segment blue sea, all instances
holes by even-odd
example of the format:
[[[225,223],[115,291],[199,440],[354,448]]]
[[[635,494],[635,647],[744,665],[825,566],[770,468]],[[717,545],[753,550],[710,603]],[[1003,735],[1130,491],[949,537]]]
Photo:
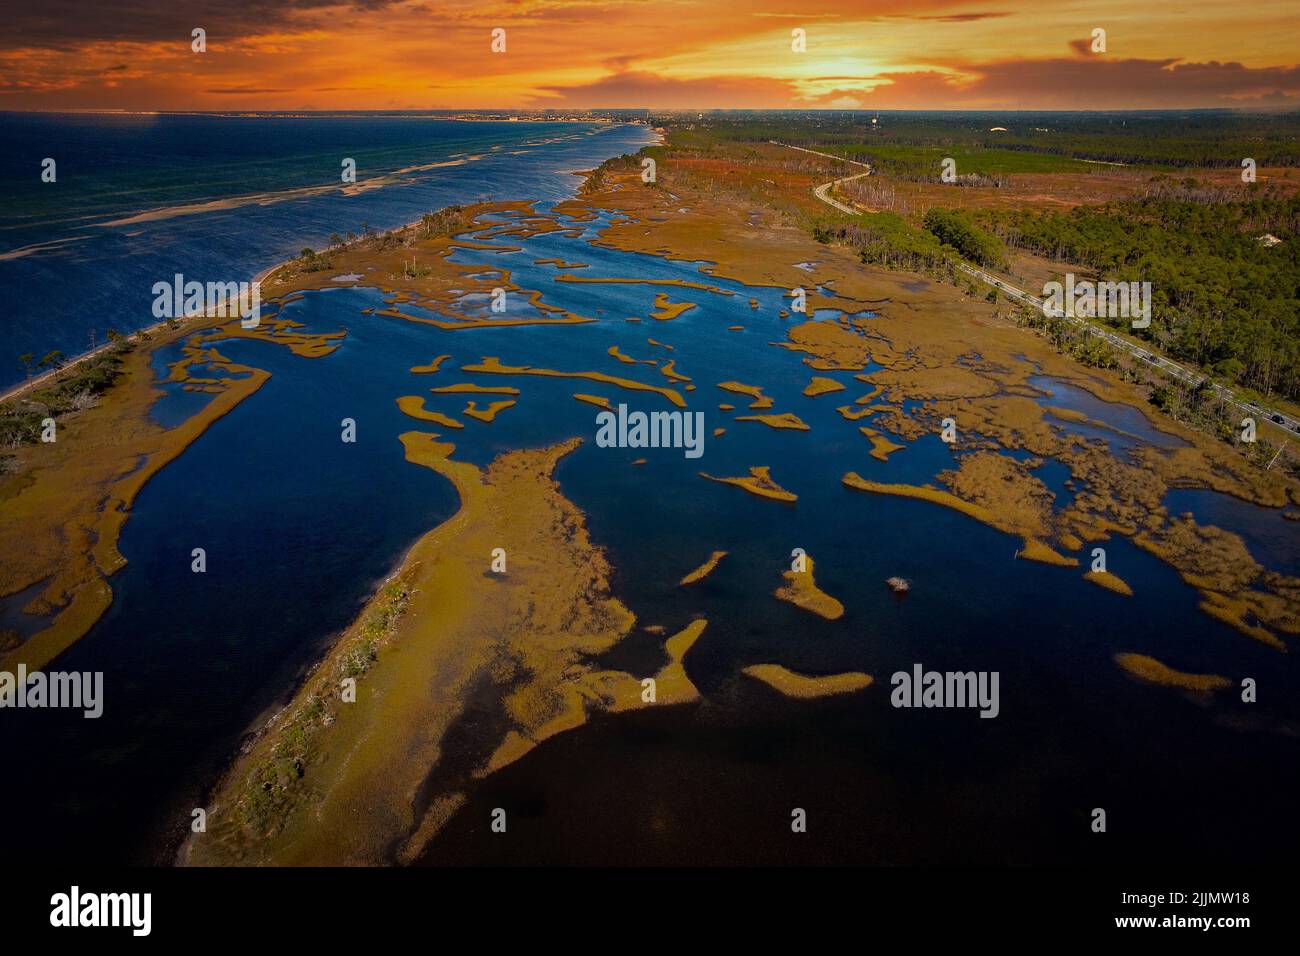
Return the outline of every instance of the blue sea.
[[[0,324],[6,349],[0,357],[0,389],[25,377],[18,355],[59,350],[70,358],[105,340],[107,329],[128,332],[154,324],[152,284],[180,274],[199,281],[242,281],[306,248],[324,249],[333,234],[397,227],[449,204],[524,195],[547,200],[571,194],[578,180],[568,175],[653,140],[647,127],[553,122],[453,121],[430,115],[329,115],[80,114],[0,113]],[[357,190],[345,191],[343,160],[354,159]],[[44,160],[54,159],[55,182],[42,182]],[[381,188],[365,189],[368,183],[392,180]]]
[[[1170,568],[1122,539],[1107,541],[1108,565],[1136,590],[1128,599],[1083,582],[1079,572],[1016,559],[1020,541],[930,503],[864,495],[840,484],[847,470],[880,481],[926,483],[954,460],[937,435],[917,440],[883,464],[835,407],[867,389],[849,373],[820,373],[847,385],[839,395],[804,397],[810,372],[796,353],[770,346],[785,335],[782,292],[700,275],[706,266],[593,246],[609,215],[573,229],[453,254],[458,262],[509,267],[514,283],[596,323],[446,331],[362,312],[382,305],[380,292],[355,285],[308,294],[283,311],[313,331],[347,330],[340,350],[314,361],[255,340],[221,343],[224,355],[272,372],[269,383],[218,422],[142,490],[120,541],[129,565],[113,578],[114,605],[57,666],[105,672],[109,698],[100,721],[36,711],[4,714],[0,758],[23,774],[0,794],[18,854],[56,852],[71,860],[166,862],[248,724],[278,702],[416,538],[455,511],[455,493],[437,474],[405,462],[397,435],[420,426],[395,408],[397,395],[424,394],[430,408],[457,416],[464,397],[428,395],[429,379],[408,369],[449,352],[439,380],[516,385],[520,401],[489,425],[467,419],[454,457],[484,465],[503,450],[585,437],[556,474],[615,568],[614,590],[645,623],[675,631],[700,615],[711,623],[685,660],[700,703],[606,717],[555,738],[477,786],[422,862],[1123,864],[1291,859],[1300,844],[1291,809],[1300,774],[1300,672],[1295,661],[1203,615],[1197,593]],[[645,128],[370,119],[234,120],[227,140],[244,151],[225,168],[194,140],[187,154],[160,127],[208,140],[227,120],[203,117],[34,119],[72,142],[106,142],[118,178],[137,176],[126,156],[154,143],[148,202],[113,205],[113,187],[82,183],[85,207],[108,219],[174,204],[191,162],[203,183],[187,200],[245,194],[217,191],[223,176],[269,194],[316,183],[297,168],[306,155],[328,168],[341,150],[384,152],[391,170],[484,153],[483,158],[354,196],[325,195],[160,220],[1,263],[88,287],[101,280],[122,291],[159,268],[170,275],[169,247],[247,275],[362,218],[383,229],[448,203],[491,197],[537,199],[542,210],[573,191],[577,170],[646,142]],[[683,395],[706,419],[704,457],[692,461],[679,450],[605,449],[594,444],[596,409],[572,399],[575,390],[627,401],[628,392],[562,379],[476,375],[460,369],[484,358],[570,371],[597,370],[667,385],[656,368],[613,363],[611,345],[638,359],[672,357],[698,388]],[[968,710],[899,711],[889,705],[889,674],[918,662],[929,668],[999,671],[1002,714],[989,721]],[[1178,492],[1167,505],[1239,533],[1261,562],[1295,567],[1297,534],[1278,514],[1207,492]],[[1146,653],[1187,671],[1258,679],[1259,703],[1245,708],[1230,690],[1211,701],[1132,681],[1112,661],[1119,651]],[[1085,410],[1117,455],[1137,444],[1178,442],[1139,411],[1102,402],[1066,382],[1040,378],[1045,404]],[[861,669],[878,681],[865,692],[821,701],[788,700],[739,672],[766,661],[811,674]],[[702,280],[735,294],[671,289],[699,306],[669,323],[649,320],[655,286],[561,283],[546,257],[587,264],[581,276]],[[815,556],[817,583],[845,603],[845,618],[827,622],[772,597],[795,547]],[[812,431],[775,431],[717,408],[741,400],[715,386],[730,379],[759,385]],[[599,662],[643,674],[663,665],[663,636],[637,630]],[[762,463],[799,501],[786,506],[698,476],[737,476]],[[170,390],[153,411],[165,425],[184,420],[207,397]],[[29,322],[29,331],[75,325],[69,340],[87,333],[88,313],[76,310]],[[18,241],[88,228],[53,219],[35,211]],[[717,548],[729,554],[707,580],[685,589],[676,582]],[[493,806],[511,808],[511,840],[491,840],[481,822]],[[1065,504],[1069,470],[1049,460],[1041,476]],[[36,282],[4,288],[31,319]],[[901,599],[882,585],[893,574],[914,581]],[[357,444],[338,441],[341,418],[357,420]],[[206,548],[208,573],[190,573],[191,548]],[[790,833],[793,807],[808,811],[808,834]],[[1107,834],[1089,828],[1095,807],[1108,810]]]

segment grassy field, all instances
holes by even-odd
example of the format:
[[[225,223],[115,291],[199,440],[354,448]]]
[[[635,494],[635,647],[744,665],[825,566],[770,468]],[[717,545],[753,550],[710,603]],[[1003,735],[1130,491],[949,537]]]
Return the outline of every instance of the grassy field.
[[[990,112],[882,112],[871,117],[859,112],[764,113],[748,112],[704,113],[688,124],[673,116],[651,118],[658,125],[706,127],[710,138],[738,143],[756,143],[774,139],[831,152],[837,147],[872,145],[927,147],[955,150],[963,147],[1171,169],[1239,168],[1242,157],[1252,157],[1260,167],[1300,167],[1300,112],[1275,113],[1221,110],[1082,113]]]
[[[951,264],[959,258],[1004,271],[1029,288],[1067,270],[1104,279],[1147,280],[1153,285],[1153,323],[1139,338],[1186,366],[1201,369],[1233,388],[1255,391],[1273,404],[1294,402],[1300,391],[1300,355],[1294,317],[1295,196],[1300,189],[1300,167],[1259,165],[1258,183],[1242,183],[1239,166],[1220,163],[1174,170],[1118,160],[1101,160],[990,144],[989,124],[926,121],[909,133],[796,115],[784,124],[694,117],[669,128],[669,148],[656,150],[664,188],[698,188],[710,195],[730,194],[745,202],[774,209],[824,242],[850,244],[866,263],[960,281]],[[1078,119],[1070,129],[1042,132],[1018,123],[1019,136],[1034,134],[1057,148],[1072,142],[1090,152],[1103,139],[1116,146],[1111,155],[1158,155],[1168,161],[1213,152],[1204,119],[1181,136],[1168,116],[1151,124],[1128,119]],[[864,211],[858,218],[837,214],[811,194],[814,187],[858,170],[835,160],[777,144],[794,145],[873,164],[876,174],[844,181],[831,190],[835,198]],[[1289,117],[1234,117],[1225,125],[1270,143],[1275,155],[1294,126]],[[939,165],[944,157],[955,159],[958,183],[941,182]],[[881,142],[885,136],[942,142]],[[1258,241],[1266,233],[1281,241],[1269,248]]]
[[[965,145],[924,146],[865,142],[828,148],[826,152],[869,163],[883,172],[909,178],[939,180],[943,159],[948,158],[955,160],[957,175],[977,174],[984,176],[1023,174],[1068,173],[1089,174],[1098,170],[1098,165],[1069,157],[1043,153]]]

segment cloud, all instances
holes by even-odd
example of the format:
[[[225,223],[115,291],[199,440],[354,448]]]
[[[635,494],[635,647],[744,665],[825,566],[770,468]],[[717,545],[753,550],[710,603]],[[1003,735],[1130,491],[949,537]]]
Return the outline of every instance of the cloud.
[[[1173,7],[1138,11],[1134,22],[1114,18],[1111,38],[1127,55],[1140,48],[1145,60],[1095,54],[1078,19],[1045,16],[1031,0],[819,0],[804,14],[792,0],[752,0],[742,13],[728,0],[230,0],[217,4],[195,0],[135,0],[111,6],[99,0],[43,0],[8,12],[0,48],[0,102],[7,108],[218,108],[244,105],[251,96],[269,108],[295,108],[305,100],[322,109],[378,107],[392,97],[413,98],[417,105],[460,108],[570,107],[787,108],[962,108],[1102,109],[1287,104],[1297,95],[1296,74],[1295,56],[1279,39],[1294,16],[1281,0],[1256,0],[1257,28],[1204,13],[1187,14],[1161,43]],[[794,16],[822,38],[806,57],[783,56]],[[499,24],[509,28],[509,55],[489,57],[487,28]],[[208,54],[190,53],[190,31],[198,25],[207,30]],[[1201,45],[1186,31],[1217,23]],[[1130,0],[1098,0],[1108,9],[1127,9]],[[1235,51],[1227,63],[1211,59],[1221,50]]]
[[[798,96],[790,82],[773,78],[719,76],[685,80],[671,78],[644,71],[627,71],[612,74],[590,83],[570,85],[552,85],[543,87],[535,105],[581,108],[614,108],[636,106],[659,108],[708,109],[713,108],[758,109],[797,105]]]
[[[950,107],[963,100],[958,76],[937,71],[885,72],[873,78],[872,84],[855,87],[836,87],[809,105],[832,107],[838,101],[853,99],[859,101],[863,109],[921,109]]]
[[[1247,68],[1240,63],[1185,63],[1172,60],[1110,59],[1098,56],[1087,60],[1065,58],[1029,61],[1004,61],[978,66],[979,78],[962,92],[977,98],[1008,104],[1023,102],[1035,107],[1070,108],[1188,107],[1229,105],[1233,98],[1300,91],[1300,69],[1294,67]]]
[[[861,100],[864,108],[919,109],[967,108],[972,109],[1109,109],[1222,107],[1284,103],[1300,93],[1300,67],[1248,68],[1239,63],[1182,63],[1175,60],[1110,59],[1095,57],[1087,60],[1060,58],[1037,60],[1005,60],[979,64],[947,64],[949,71],[931,70],[887,72],[857,86],[842,85],[816,98],[811,105],[833,107],[836,101],[849,96]]]
[[[289,93],[295,91],[284,88],[254,88],[232,87],[216,87],[207,89],[203,92],[211,94],[232,95],[257,94],[255,95]]]
[[[214,4],[181,0],[135,0],[128,5],[109,2],[85,2],[81,0],[43,0],[39,3],[15,4],[4,12],[5,28],[0,49],[39,48],[54,50],[71,50],[88,43],[149,43],[174,41],[180,49],[189,50],[192,30],[199,26],[207,32],[210,45],[273,32],[322,14],[346,9],[374,11],[398,4],[400,0],[244,0],[233,3]]]
[[[973,22],[1010,16],[1011,11],[1002,11],[1000,12],[977,12],[937,15],[925,15],[914,17],[914,19],[949,23],[960,22]]]
[[[1234,106],[1246,107],[1254,106],[1265,107],[1292,107],[1300,102],[1300,94],[1292,94],[1276,91],[1258,96],[1244,96],[1235,98]]]

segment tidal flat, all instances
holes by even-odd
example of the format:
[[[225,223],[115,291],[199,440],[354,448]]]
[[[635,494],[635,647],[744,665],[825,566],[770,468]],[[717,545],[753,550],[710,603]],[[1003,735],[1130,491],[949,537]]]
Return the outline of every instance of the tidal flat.
[[[1100,400],[1131,408],[1138,404],[1121,383],[1090,372],[1084,376],[1021,332],[994,320],[986,304],[971,302],[954,291],[931,285],[922,293],[901,289],[896,277],[855,268],[822,250],[814,268],[829,273],[838,293],[835,304],[814,302],[812,317],[783,321],[762,344],[785,368],[768,361],[750,366],[751,377],[715,377],[718,388],[752,398],[751,408],[797,408],[813,422],[809,425],[793,411],[777,410],[766,416],[734,415],[735,420],[798,421],[823,444],[830,428],[857,430],[857,417],[871,417],[874,436],[874,475],[885,477],[898,467],[890,453],[918,449],[939,432],[941,418],[954,416],[965,433],[923,483],[906,474],[897,482],[873,481],[847,471],[843,484],[856,491],[907,496],[930,506],[941,505],[1021,541],[1003,556],[1013,574],[1016,558],[1042,563],[1050,574],[1080,566],[1085,547],[1123,537],[1170,564],[1188,585],[1202,591],[1201,609],[1220,608],[1219,620],[1274,647],[1297,630],[1295,581],[1261,570],[1244,578],[1229,536],[1211,529],[1197,529],[1198,539],[1221,541],[1217,576],[1197,572],[1217,563],[1202,545],[1177,547],[1179,520],[1148,504],[1164,492],[1151,483],[1191,483],[1212,475],[1215,485],[1248,500],[1279,507],[1295,492],[1281,476],[1262,476],[1213,443],[1183,429],[1177,447],[1154,450],[1146,444],[1115,446],[1069,430],[1075,416],[1051,415],[1050,394],[1030,380],[1047,368]],[[498,713],[496,733],[476,738],[467,731],[453,735],[465,788],[446,792],[451,778],[440,761],[417,760],[431,772],[421,785],[396,789],[403,811],[383,842],[400,860],[433,862],[439,858],[439,835],[475,811],[474,782],[503,774],[561,731],[578,732],[595,714],[658,709],[668,705],[701,706],[700,692],[682,670],[684,651],[674,642],[701,637],[705,648],[718,617],[710,613],[711,629],[704,631],[702,615],[664,642],[658,655],[620,650],[633,642],[632,612],[619,603],[626,616],[600,638],[605,647],[580,664],[570,641],[556,632],[550,643],[562,666],[526,664],[523,650],[505,653],[509,663],[496,663],[515,676],[514,690],[532,705],[493,704],[487,710]],[[776,290],[771,300],[780,316],[784,285],[777,276],[798,283],[774,259],[773,244],[784,263],[808,262],[795,235],[789,237],[791,250],[765,239],[748,246],[732,237],[712,244],[682,235],[673,253],[711,277],[744,283],[747,293]],[[574,222],[600,222],[602,227],[588,242],[634,252],[642,242],[637,227],[658,227],[654,216],[636,203],[656,194],[628,180],[609,192],[554,210]],[[521,384],[533,376],[583,378],[624,391],[656,392],[676,405],[690,399],[637,379],[554,362],[534,367],[535,352],[521,359],[489,354],[457,366],[466,375],[509,376]],[[859,670],[817,677],[767,660],[733,671],[761,679],[796,700],[870,692],[870,680]],[[801,364],[816,371],[850,373],[873,388],[864,399],[883,398],[882,404],[864,409],[865,416],[847,416],[840,410],[812,419],[809,400],[835,388],[824,384],[809,391],[793,373]],[[810,558],[803,575],[788,570],[775,595],[832,623],[853,620],[843,603],[814,582]],[[524,247],[518,251],[536,260],[562,258],[563,248],[544,258],[528,251],[537,239],[571,238],[564,227],[530,211],[508,210],[520,225],[493,231]],[[705,477],[798,507],[801,497],[773,481],[769,465],[748,465],[749,477]],[[274,831],[260,842],[246,831],[233,844],[259,861],[298,860],[291,848],[287,857],[277,855],[287,841]],[[786,445],[779,458],[804,487],[825,468],[816,455]],[[1081,491],[1066,502],[1034,474],[1049,460],[1063,464]],[[334,787],[327,769],[322,789],[302,798],[309,809],[292,809],[286,818],[293,822],[332,804]],[[719,588],[728,568],[712,559],[686,576],[695,588]],[[698,355],[699,342],[678,336],[671,341],[675,359],[692,362],[695,380],[709,363]],[[659,363],[638,358],[630,343],[603,347],[607,360],[629,369]],[[218,793],[230,814],[249,778],[241,762]],[[319,838],[307,860],[363,860],[338,854],[338,842]],[[627,309],[605,308],[597,300],[566,307],[574,314],[594,315],[598,322]],[[233,860],[207,843],[191,841],[190,861]],[[536,600],[508,633],[521,634],[544,617]],[[574,540],[581,554],[601,556],[606,552],[590,538],[586,523]],[[594,591],[596,606],[611,598],[613,568],[607,567]],[[665,680],[674,691],[647,700],[640,679]],[[410,752],[410,743],[400,736],[390,743],[374,738],[369,743],[375,751]],[[629,282],[625,276],[603,281],[594,275],[582,285],[656,285],[664,279]],[[641,665],[625,669],[605,670],[596,661],[616,658],[622,652]],[[383,691],[376,691],[360,712],[386,713]],[[470,251],[487,251],[476,244],[459,243],[445,258],[451,264]],[[1126,586],[1118,571],[1097,582],[1120,595]],[[709,225],[681,216],[670,221],[673,228]],[[519,276],[502,265],[496,276],[523,285]],[[420,623],[416,617],[411,634],[446,630]],[[348,771],[356,787],[367,774],[377,782],[382,775]],[[606,225],[601,211],[605,202],[619,217]],[[925,449],[920,467],[937,464],[932,448]],[[1203,615],[1197,628],[1210,635],[1217,627]],[[654,234],[653,255],[663,258],[663,238]],[[943,322],[943,334],[926,325],[929,314]],[[428,285],[417,293],[428,304],[437,296]],[[563,574],[553,574],[546,588],[563,588]],[[382,649],[374,662],[377,674],[388,665]],[[648,315],[663,304],[659,293],[645,308]],[[594,267],[592,254],[567,253]],[[852,561],[841,548],[829,563]],[[552,602],[558,606],[574,600],[560,592]],[[591,603],[580,599],[573,609],[584,614]],[[778,359],[782,352],[799,356],[794,364]],[[954,325],[953,314],[965,317],[970,326]],[[581,395],[580,400],[597,402],[606,396]],[[462,282],[464,275],[451,275],[443,283]],[[656,608],[666,602],[661,595],[646,607]],[[663,481],[664,462],[652,462]],[[818,548],[818,572],[827,557]],[[857,584],[847,590],[860,598],[862,590]],[[1120,651],[1115,662],[1135,660]],[[1091,582],[1056,587],[1096,587]],[[494,341],[491,351],[507,351]]]
[[[519,201],[469,207],[451,235],[399,234],[397,241],[331,253],[331,270],[306,271],[291,261],[265,280],[289,325],[266,335],[335,337],[283,342],[318,369],[363,363],[369,337],[397,335],[409,353],[368,384],[392,413],[375,440],[401,447],[404,468],[428,472],[455,489],[459,509],[423,533],[282,707],[257,725],[210,795],[211,830],[186,842],[186,863],[434,863],[501,856],[484,844],[485,806],[504,805],[524,819],[526,858],[607,860],[598,842],[623,829],[651,826],[679,862],[705,861],[765,820],[769,797],[754,798],[730,825],[708,801],[704,749],[738,778],[806,799],[808,787],[851,765],[837,793],[811,800],[854,860],[890,859],[876,824],[846,818],[847,794],[875,792],[885,818],[962,820],[964,794],[1000,834],[1013,824],[993,808],[995,788],[1024,778],[1026,754],[1042,764],[1034,791],[1067,794],[1107,763],[1130,772],[1143,753],[1123,740],[1132,719],[1148,719],[1165,746],[1196,725],[1204,748],[1232,751],[1231,694],[1200,712],[1128,678],[1137,653],[1177,674],[1296,675],[1285,649],[1300,629],[1300,581],[1269,569],[1237,535],[1167,511],[1170,489],[1202,487],[1279,512],[1298,489],[1170,421],[1176,447],[1085,434],[1036,377],[1044,374],[1137,415],[1142,400],[1118,378],[1080,368],[952,287],[875,270],[776,221],[749,227],[753,211],[691,195],[682,184],[648,190],[631,174],[607,176],[604,188],[549,208]],[[903,722],[866,677],[936,657],[999,669],[1023,697],[994,723],[1008,730]],[[707,409],[714,420],[798,421],[804,428],[735,428],[709,447],[707,480],[677,453],[640,458],[590,442],[596,409],[613,403]],[[972,769],[909,816],[906,795],[934,778],[872,733],[886,720],[903,737],[949,755],[960,741],[992,768],[981,778]],[[606,787],[563,772],[585,750],[606,773],[635,772],[655,800],[627,797],[597,816],[572,850],[573,822]],[[1044,808],[1001,857],[1025,860],[1036,837],[1078,860],[1089,855]],[[627,319],[664,311],[663,284],[693,288],[697,302],[656,324],[654,344]],[[519,403],[489,423],[465,414],[465,393],[511,388]],[[1094,547],[1107,548],[1109,573],[1133,586],[1134,598],[1082,578]],[[781,725],[791,737],[824,744],[828,762],[792,758],[782,744],[759,742]],[[786,581],[791,604],[777,598],[794,547],[816,555],[817,579]],[[808,316],[786,315],[789,290],[811,276],[836,296],[810,295]],[[239,355],[268,347],[229,332],[192,345]],[[836,408],[819,394],[866,386],[870,402]],[[638,357],[662,344],[700,387],[693,395],[668,361]],[[753,400],[748,409],[716,408],[714,387]],[[1241,749],[1276,756],[1276,738],[1265,729]],[[880,582],[900,573],[917,583],[901,601]],[[655,753],[676,790],[643,778]],[[583,264],[584,283],[556,276],[555,261]],[[729,555],[682,589],[705,553]],[[1148,825],[1159,815],[1138,796],[1128,809]],[[508,290],[505,317],[488,305],[495,288]],[[337,700],[343,679],[356,679],[356,702]],[[940,441],[942,419],[956,419],[958,441]],[[359,288],[338,289],[334,274],[360,275]],[[504,573],[491,568],[496,548],[507,556]],[[645,757],[628,740],[654,740]],[[1061,733],[1061,721],[1095,737]]]

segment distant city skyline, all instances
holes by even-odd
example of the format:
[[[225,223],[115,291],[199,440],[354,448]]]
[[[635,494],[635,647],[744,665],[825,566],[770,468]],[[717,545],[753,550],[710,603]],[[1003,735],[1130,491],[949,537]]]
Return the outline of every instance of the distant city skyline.
[[[1117,0],[1066,0],[1048,7],[1034,0],[888,0],[880,2],[757,0],[740,10],[734,3],[615,0],[524,0],[520,2],[452,3],[418,0],[302,0],[292,5],[254,0],[221,9],[188,0],[139,0],[123,8],[82,0],[54,0],[9,12],[0,46],[0,109],[249,110],[447,109],[1005,109],[1293,108],[1300,104],[1300,70],[1295,63],[1296,7],[1290,0],[1262,0],[1245,8],[1212,0],[1134,4]],[[504,52],[493,52],[493,30],[504,30]],[[795,30],[802,31],[803,53],[791,49]],[[204,52],[192,49],[201,28]],[[1104,30],[1104,52],[1095,34]]]

